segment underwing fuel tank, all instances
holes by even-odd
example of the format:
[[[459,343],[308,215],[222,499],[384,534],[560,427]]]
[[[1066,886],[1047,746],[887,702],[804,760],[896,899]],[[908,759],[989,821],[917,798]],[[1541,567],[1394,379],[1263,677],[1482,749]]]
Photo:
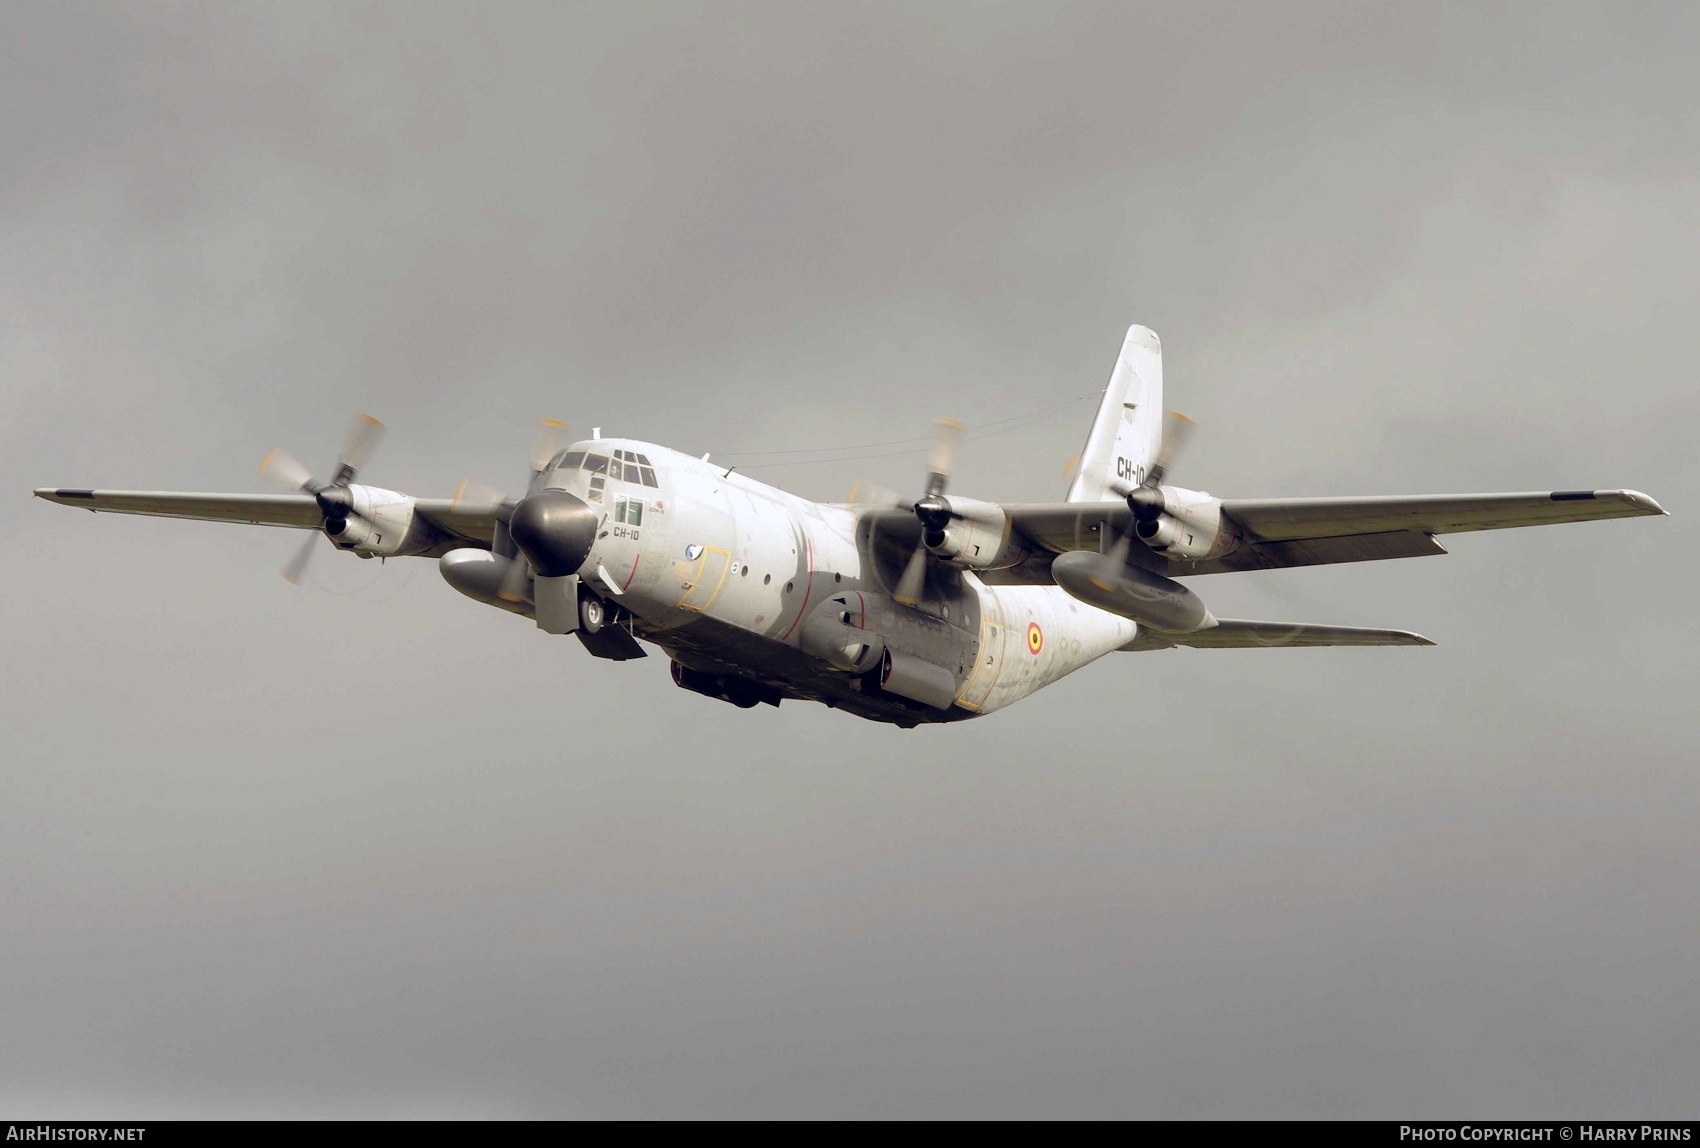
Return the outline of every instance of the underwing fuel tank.
[[[1185,633],[1216,626],[1216,621],[1197,595],[1179,582],[1130,564],[1108,572],[1103,569],[1103,556],[1089,551],[1076,551],[1060,555],[1053,562],[1052,573],[1057,585],[1075,599],[1155,629],[1177,633]]]
[[[457,591],[477,601],[518,613],[528,612],[525,602],[513,602],[504,600],[500,597],[512,560],[484,549],[468,547],[451,550],[439,559],[439,569],[444,579]]]

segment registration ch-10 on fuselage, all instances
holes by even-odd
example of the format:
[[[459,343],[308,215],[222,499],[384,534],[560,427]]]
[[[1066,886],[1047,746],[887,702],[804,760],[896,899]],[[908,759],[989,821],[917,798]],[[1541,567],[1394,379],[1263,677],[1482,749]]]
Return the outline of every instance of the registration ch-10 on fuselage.
[[[922,495],[867,494],[839,505],[814,503],[700,458],[641,441],[600,437],[568,443],[562,424],[543,423],[523,498],[464,486],[455,499],[416,498],[356,481],[382,426],[362,415],[330,480],[321,482],[281,451],[269,456],[261,471],[291,490],[278,496],[47,488],[34,492],[49,501],[90,510],[289,527],[325,534],[336,547],[364,557],[434,557],[446,582],[473,600],[532,620],[547,635],[573,635],[595,658],[643,658],[645,642],[667,653],[678,686],[746,708],[800,698],[901,727],[966,719],[1002,709],[1111,652],[1167,649],[1432,644],[1410,631],[1215,618],[1183,578],[1217,573],[1443,554],[1437,534],[1665,513],[1651,497],[1628,489],[1401,497],[1223,499],[1165,482],[1189,423],[1163,409],[1160,344],[1154,332],[1135,325],[1126,336],[1064,502],[1001,504],[964,497],[947,489],[958,424],[939,422]],[[317,540],[311,535],[284,573],[297,582]]]

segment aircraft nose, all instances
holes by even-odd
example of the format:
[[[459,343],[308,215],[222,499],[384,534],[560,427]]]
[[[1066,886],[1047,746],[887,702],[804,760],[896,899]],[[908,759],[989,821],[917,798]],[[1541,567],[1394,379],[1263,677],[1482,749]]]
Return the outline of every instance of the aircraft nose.
[[[575,573],[584,562],[593,546],[600,516],[590,505],[569,492],[550,489],[528,495],[515,506],[508,524],[511,536],[537,573],[545,577],[561,577]]]

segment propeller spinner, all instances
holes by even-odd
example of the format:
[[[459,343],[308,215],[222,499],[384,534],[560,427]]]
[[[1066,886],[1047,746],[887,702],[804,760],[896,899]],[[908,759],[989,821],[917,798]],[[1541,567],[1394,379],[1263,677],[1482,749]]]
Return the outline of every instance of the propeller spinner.
[[[920,541],[907,563],[894,591],[894,599],[905,605],[918,605],[924,593],[927,568],[931,549],[944,545],[946,530],[953,515],[948,501],[944,498],[954,461],[954,456],[964,425],[956,420],[941,418],[934,422],[934,437],[929,456],[926,492],[913,506],[913,511],[922,529]]]
[[[526,601],[533,575],[559,576],[577,571],[593,544],[598,515],[578,497],[560,490],[531,490],[548,468],[551,461],[569,442],[570,426],[558,419],[539,419],[529,453],[528,493],[514,504],[505,526],[510,545],[503,546],[499,534],[495,552],[509,561],[498,595],[504,601],[517,604]],[[457,490],[456,505],[499,507],[507,500],[500,491],[469,479]]]
[[[1113,544],[1103,550],[1099,562],[1099,574],[1096,580],[1102,587],[1110,584],[1126,564],[1134,536],[1147,537],[1155,530],[1167,506],[1161,488],[1164,478],[1184,448],[1195,426],[1192,420],[1175,411],[1166,411],[1162,437],[1154,460],[1142,483],[1127,494],[1126,498],[1133,520],[1130,530],[1119,533]]]

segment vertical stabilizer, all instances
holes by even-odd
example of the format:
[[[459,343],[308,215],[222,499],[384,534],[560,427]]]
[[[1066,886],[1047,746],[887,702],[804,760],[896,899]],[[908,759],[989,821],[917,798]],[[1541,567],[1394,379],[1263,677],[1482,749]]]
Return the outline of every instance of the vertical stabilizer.
[[[1163,431],[1163,401],[1161,351],[1158,336],[1149,329],[1135,324],[1128,331],[1080,459],[1079,469],[1067,495],[1068,502],[1116,501],[1142,483],[1156,459]]]

